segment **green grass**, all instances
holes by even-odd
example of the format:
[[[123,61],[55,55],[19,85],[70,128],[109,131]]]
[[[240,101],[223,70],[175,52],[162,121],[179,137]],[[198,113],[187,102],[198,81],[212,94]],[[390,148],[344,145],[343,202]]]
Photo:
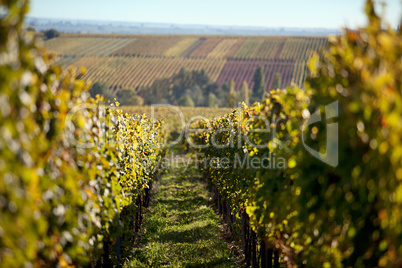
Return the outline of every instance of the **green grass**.
[[[184,172],[184,168],[169,169],[169,173],[165,173],[157,184],[153,192],[152,201],[143,226],[140,246],[133,250],[124,267],[236,267],[240,266],[228,248],[228,244],[221,238],[219,217],[213,210],[208,201],[208,195],[204,184],[200,181],[200,177],[193,166]]]

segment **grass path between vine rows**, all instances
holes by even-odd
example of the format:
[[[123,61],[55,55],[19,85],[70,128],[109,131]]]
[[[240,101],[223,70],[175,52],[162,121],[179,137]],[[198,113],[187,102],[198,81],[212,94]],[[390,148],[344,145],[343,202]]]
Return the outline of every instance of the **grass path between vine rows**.
[[[204,183],[201,182],[199,172],[193,167],[183,172],[184,168],[169,169],[156,184],[152,193],[152,200],[143,225],[140,245],[134,249],[124,267],[241,267],[230,252],[226,241],[221,237],[219,216],[215,213],[208,201],[209,196]]]

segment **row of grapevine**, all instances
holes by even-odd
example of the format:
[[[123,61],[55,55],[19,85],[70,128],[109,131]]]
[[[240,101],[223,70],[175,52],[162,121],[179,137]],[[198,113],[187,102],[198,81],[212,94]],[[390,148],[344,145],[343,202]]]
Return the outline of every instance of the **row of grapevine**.
[[[200,166],[205,176],[212,185],[220,207],[231,226],[241,225],[244,250],[248,264],[254,267],[272,267],[273,251],[279,252],[281,257],[275,254],[274,262],[277,268],[280,262],[285,262],[288,267],[400,267],[402,263],[402,139],[402,79],[402,30],[397,33],[390,28],[382,29],[383,23],[375,13],[373,2],[368,0],[366,6],[369,25],[358,31],[345,31],[344,35],[331,40],[330,49],[320,57],[315,57],[310,63],[311,76],[308,80],[306,91],[295,88],[271,91],[267,98],[252,108],[245,108],[209,122],[203,121],[194,126],[200,130],[192,136],[195,144],[202,145],[203,162]],[[320,115],[319,119],[304,126],[305,120],[314,120],[310,115]],[[323,122],[320,113],[326,113]]]
[[[290,60],[233,60],[228,60],[218,78],[216,81],[221,84],[227,83],[234,79],[236,89],[240,89],[243,81],[246,81],[250,87],[253,87],[253,76],[258,66],[264,67],[264,72],[267,90],[271,89],[272,84],[276,73],[280,73],[282,85],[287,86],[291,84],[293,75],[294,62]]]
[[[61,68],[51,64],[53,58],[37,48],[34,33],[23,31],[23,19],[28,10],[28,2],[11,0],[0,4],[3,15],[0,31],[7,34],[1,36],[0,53],[5,56],[0,65],[0,132],[0,146],[1,150],[0,165],[0,267],[64,267],[97,265],[111,268],[110,247],[114,244],[117,248],[134,236],[141,222],[142,206],[147,203],[145,197],[156,175],[164,152],[160,145],[164,139],[161,122],[151,120],[142,115],[128,115],[110,106],[104,105],[101,96],[96,99],[89,98],[88,84],[75,78],[84,70],[77,72],[71,69],[63,72]]]

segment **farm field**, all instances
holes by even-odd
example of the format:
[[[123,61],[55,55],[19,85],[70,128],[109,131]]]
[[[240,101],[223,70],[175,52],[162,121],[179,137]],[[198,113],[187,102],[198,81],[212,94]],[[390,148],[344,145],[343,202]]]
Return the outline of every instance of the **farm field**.
[[[175,36],[117,35],[63,34],[59,37],[46,41],[45,46],[48,50],[57,54],[56,63],[65,67],[72,66],[76,68],[84,67],[88,70],[82,79],[97,82],[106,82],[115,93],[121,89],[136,89],[149,86],[157,79],[166,78],[178,73],[180,69],[185,68],[189,70],[200,70],[204,69],[212,81],[221,85],[233,79],[235,83],[235,88],[239,91],[244,80],[252,87],[252,77],[258,65],[264,67],[266,90],[270,90],[276,73],[280,74],[282,88],[294,84],[303,87],[306,76],[306,64],[310,57],[316,52],[318,53],[327,46],[327,37],[274,37],[206,36]]]

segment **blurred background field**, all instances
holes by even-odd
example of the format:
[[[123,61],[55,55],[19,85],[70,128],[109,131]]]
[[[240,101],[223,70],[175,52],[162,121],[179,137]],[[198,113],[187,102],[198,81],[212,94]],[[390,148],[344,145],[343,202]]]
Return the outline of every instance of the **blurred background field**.
[[[123,112],[131,114],[145,114],[149,117],[153,116],[152,115],[152,111],[154,108],[154,118],[159,119],[163,119],[165,123],[165,129],[170,133],[174,131],[178,130],[183,127],[181,121],[180,113],[178,113],[175,109],[168,107],[137,106],[122,106],[118,108],[120,108]],[[191,118],[198,116],[202,116],[211,119],[218,117],[231,112],[235,109],[231,108],[220,108],[198,107],[176,107],[182,114],[186,124],[188,123]]]
[[[275,73],[280,73],[283,86],[288,86],[292,83],[302,87],[306,77],[306,63],[313,53],[318,52],[327,46],[328,41],[327,37],[289,36],[212,36],[192,35],[186,36],[152,35],[113,35],[91,34],[62,34],[58,37],[45,41],[45,47],[57,55],[57,64],[67,67],[72,66],[79,68],[83,66],[89,71],[82,78],[99,82],[107,82],[112,92],[116,93],[120,90],[125,89],[139,90],[144,87],[150,87],[155,80],[169,77],[179,72],[181,68],[197,71],[204,70],[214,83],[221,85],[234,80],[235,88],[239,90],[243,81],[247,82],[249,86],[253,86],[252,76],[258,66],[264,67],[264,75],[267,90],[273,86]]]

